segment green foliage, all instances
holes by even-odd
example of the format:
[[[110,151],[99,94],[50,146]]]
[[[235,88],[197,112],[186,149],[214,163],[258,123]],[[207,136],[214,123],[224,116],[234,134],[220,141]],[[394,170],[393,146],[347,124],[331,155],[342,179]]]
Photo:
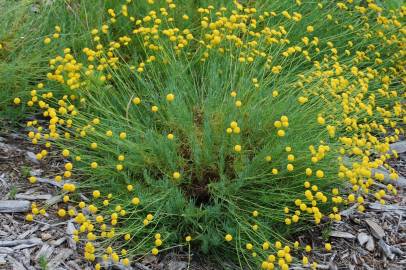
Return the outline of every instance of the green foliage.
[[[31,167],[27,166],[21,166],[21,177],[25,178],[26,180],[30,175]]]
[[[263,265],[271,269],[269,256],[277,255],[284,258],[279,264],[284,270],[292,261],[288,249],[302,250],[290,237],[318,224],[340,219],[339,207],[363,198],[377,177],[370,170],[385,163],[388,141],[395,141],[404,130],[396,125],[405,121],[402,106],[404,94],[402,47],[404,35],[397,19],[385,24],[381,15],[390,16],[404,12],[383,10],[377,5],[358,2],[348,5],[331,1],[297,1],[293,4],[287,1],[184,1],[178,3],[146,1],[97,1],[61,2],[60,6],[50,7],[47,26],[60,25],[62,38],[43,44],[45,33],[35,44],[41,48],[38,76],[47,77],[43,86],[29,74],[29,85],[36,90],[21,97],[24,102],[32,102],[31,114],[40,115],[49,122],[44,125],[29,121],[31,141],[46,148],[56,146],[69,161],[64,166],[65,172],[57,178],[67,180],[63,187],[71,202],[80,206],[72,214],[80,227],[78,234],[85,243],[85,257],[93,262],[97,256],[125,263],[127,258],[136,259],[151,251],[155,254],[179,246],[190,246],[220,260],[228,259],[242,268]],[[77,189],[93,198],[87,206],[76,194]],[[339,190],[357,193],[350,196],[340,194]],[[342,161],[351,155],[350,166]],[[77,184],[69,183],[72,173]],[[99,13],[100,9],[107,9],[108,15]],[[40,158],[47,159],[47,150]]]
[[[15,199],[15,197],[18,192],[18,191],[17,187],[13,186],[12,186],[8,194],[9,198],[11,199]]]
[[[41,270],[47,270],[48,268],[48,262],[45,256],[41,256],[40,255],[39,260],[38,262]]]
[[[375,1],[382,6],[387,8],[388,9],[396,10],[400,8],[403,4],[404,6],[404,1],[402,0],[382,0],[384,1],[378,0],[379,1]]]
[[[16,107],[11,105],[13,98],[20,96],[35,88],[36,84],[46,75],[49,56],[58,53],[64,48],[82,48],[89,40],[89,22],[95,27],[103,18],[98,11],[105,8],[105,1],[88,0],[74,1],[49,1],[48,5],[45,1],[16,1],[0,0],[0,8],[2,12],[0,19],[0,42],[1,46],[0,53],[0,104],[0,119],[15,121],[13,123],[25,116],[26,106]],[[60,39],[55,39],[52,46],[44,46],[44,38],[52,36],[56,25],[61,26],[66,32],[62,34]]]

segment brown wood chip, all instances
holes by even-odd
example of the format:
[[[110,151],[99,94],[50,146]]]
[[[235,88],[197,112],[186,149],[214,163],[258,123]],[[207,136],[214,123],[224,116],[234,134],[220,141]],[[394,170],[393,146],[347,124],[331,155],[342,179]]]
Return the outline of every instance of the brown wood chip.
[[[14,240],[4,241],[0,241],[0,247],[13,247],[21,245],[37,245],[42,244],[42,241],[38,238],[30,238],[32,239]]]
[[[350,239],[355,239],[355,236],[352,234],[347,232],[337,231],[332,231],[330,234],[331,237],[341,238]]]
[[[366,223],[369,227],[371,231],[372,235],[378,239],[382,239],[385,235],[385,233],[381,226],[376,223],[376,222],[371,219],[366,219],[365,221]]]
[[[6,200],[4,201],[0,201],[0,213],[10,213],[23,212],[27,212],[30,208],[30,202],[26,200]]]
[[[68,259],[72,254],[73,256],[73,251],[70,249],[64,249],[59,251],[58,250],[58,255],[56,256],[49,262],[48,267],[49,269],[53,269],[60,265],[60,264],[64,263],[66,259]]]

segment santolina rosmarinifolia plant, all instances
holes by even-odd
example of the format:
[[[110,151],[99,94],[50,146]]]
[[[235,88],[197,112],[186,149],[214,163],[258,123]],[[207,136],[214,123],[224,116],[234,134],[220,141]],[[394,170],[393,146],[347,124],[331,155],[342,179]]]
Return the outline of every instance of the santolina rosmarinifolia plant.
[[[73,218],[77,226],[73,239],[84,243],[84,257],[91,261],[103,259],[94,266],[99,270],[105,260],[127,265],[147,254],[154,254],[183,245],[207,253],[213,260],[226,261],[241,268],[286,269],[300,259],[305,266],[317,267],[304,254],[313,250],[307,243],[300,243],[292,237],[311,227],[340,220],[340,208],[358,202],[358,211],[364,211],[364,198],[371,197],[384,204],[385,193],[397,193],[392,183],[383,188],[373,184],[385,180],[383,174],[374,171],[379,165],[389,169],[392,181],[398,177],[385,161],[398,153],[389,150],[389,143],[396,141],[404,132],[405,47],[404,6],[396,10],[385,9],[373,1],[134,1],[129,0],[107,6],[107,20],[89,32],[89,43],[79,50],[67,47],[49,58],[49,73],[28,95],[14,99],[15,104],[25,103],[34,115],[47,121],[30,120],[26,125],[33,129],[27,136],[44,149],[36,155],[38,159],[47,160],[51,148],[66,159],[62,174],[54,175],[55,180],[63,183],[64,202],[57,214],[62,218]],[[56,25],[54,33],[44,39],[44,45],[51,48],[62,39],[55,33],[63,33],[63,25]],[[28,221],[45,212],[42,206],[33,205]],[[90,202],[81,201],[78,192],[90,195]],[[335,248],[328,242],[321,248],[329,251]],[[34,184],[37,179],[33,176],[28,179]]]

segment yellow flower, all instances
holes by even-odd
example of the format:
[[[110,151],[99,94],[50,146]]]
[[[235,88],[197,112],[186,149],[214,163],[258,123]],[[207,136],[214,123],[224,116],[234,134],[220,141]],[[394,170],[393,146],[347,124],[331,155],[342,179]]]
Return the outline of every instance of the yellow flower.
[[[29,181],[32,185],[33,184],[37,182],[37,180],[35,176],[31,176],[30,178],[29,176]]]
[[[174,135],[170,133],[167,135],[167,137],[169,140],[173,140],[174,139]]]
[[[96,222],[101,223],[105,220],[104,219],[103,216],[100,215],[96,217]]]
[[[65,157],[68,157],[70,153],[71,152],[67,149],[65,149],[62,151],[62,155]]]
[[[316,177],[321,178],[325,177],[324,176],[324,172],[321,170],[317,170],[316,173]]]
[[[58,212],[58,214],[60,217],[64,217],[66,215],[66,211],[63,209],[59,209]]]
[[[160,251],[156,248],[153,248],[151,252],[152,254],[152,255],[156,256],[159,252]]]
[[[44,44],[49,44],[51,42],[51,38],[47,37],[44,39]]]
[[[178,172],[174,172],[173,174],[173,178],[175,179],[179,179],[181,176],[182,175]]]
[[[16,98],[15,97],[13,101],[15,105],[19,105],[21,103],[21,99],[17,97]]]
[[[73,164],[69,162],[70,163],[66,163],[65,165],[65,169],[68,171],[71,171],[73,168]]]
[[[125,139],[127,135],[126,134],[125,132],[121,132],[119,135],[119,138],[123,140]]]
[[[151,107],[151,111],[155,113],[156,112],[158,111],[158,107],[154,105],[154,106]]]
[[[101,195],[99,190],[94,190],[92,194],[94,198],[99,198],[100,196]]]
[[[160,239],[156,239],[154,243],[156,247],[157,246],[158,247],[162,245],[162,240]]]
[[[137,105],[141,103],[141,99],[137,97],[135,97],[134,99],[133,97],[133,101],[132,99],[133,104]]]
[[[74,184],[66,183],[63,185],[63,190],[70,192],[74,192],[76,190],[76,186]]]
[[[285,131],[280,129],[280,130],[277,131],[277,135],[280,137],[284,137],[285,135]]]
[[[131,200],[132,204],[137,205],[140,203],[140,199],[137,197],[135,197]]]
[[[324,125],[325,123],[325,119],[321,116],[320,115],[317,119],[317,121],[320,125]]]
[[[309,261],[307,257],[305,256],[303,256],[302,261],[302,262],[304,266],[308,265]]]
[[[119,261],[119,257],[118,254],[114,253],[111,255],[111,257],[114,262],[118,262]]]
[[[32,207],[31,211],[34,215],[38,215],[39,213],[39,209],[36,207]]]
[[[185,240],[187,241],[185,242],[189,242],[193,239],[192,238],[191,236],[186,236]]]
[[[166,100],[169,102],[171,102],[175,99],[175,95],[171,93],[170,93],[166,96]]]
[[[225,236],[225,240],[228,242],[232,241],[233,238],[232,235],[228,234]]]
[[[237,152],[241,152],[242,148],[241,145],[235,145],[234,147],[234,151]]]
[[[301,104],[303,104],[307,102],[309,100],[307,99],[309,98],[305,97],[302,96],[298,98],[298,102]]]
[[[121,259],[123,260],[121,261],[124,266],[128,266],[130,263],[129,259],[127,258],[123,258],[125,259]]]

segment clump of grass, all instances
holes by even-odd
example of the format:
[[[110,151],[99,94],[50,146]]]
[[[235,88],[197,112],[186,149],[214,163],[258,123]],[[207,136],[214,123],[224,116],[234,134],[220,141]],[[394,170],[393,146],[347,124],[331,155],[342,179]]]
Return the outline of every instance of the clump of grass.
[[[8,194],[8,197],[11,199],[15,199],[16,195],[17,195],[18,191],[17,187],[13,186],[12,186]]]
[[[21,169],[21,177],[26,178],[30,176],[31,171],[31,167],[29,166],[21,166],[20,171]]]
[[[40,256],[38,262],[41,270],[47,270],[48,268],[48,262],[46,257],[44,256]]]
[[[259,1],[255,2],[203,1],[198,5],[190,1],[125,1],[118,7],[107,7],[108,20],[91,30],[91,42],[81,49],[65,48],[49,60],[47,79],[32,90],[26,104],[50,122],[40,127],[35,120],[26,122],[33,130],[28,135],[32,142],[45,146],[36,158],[47,159],[49,148],[55,146],[68,161],[64,166],[64,174],[55,176],[56,181],[64,181],[65,202],[78,205],[73,208],[61,208],[58,213],[62,217],[73,216],[78,226],[74,239],[85,243],[84,257],[93,262],[97,257],[126,265],[148,253],[156,254],[175,247],[190,246],[222,261],[228,260],[240,266],[288,269],[301,253],[310,251],[305,243],[295,242],[291,236],[312,226],[341,219],[339,208],[357,201],[362,212],[364,198],[372,194],[381,203],[386,192],[397,193],[391,184],[384,189],[374,188],[374,181],[383,181],[383,175],[372,172],[394,153],[387,153],[389,142],[396,141],[404,131],[399,125],[405,121],[403,104],[404,95],[404,29],[401,21],[406,9],[386,10],[372,1],[366,3],[311,1]],[[93,200],[87,204],[74,196],[78,190],[91,193]],[[52,47],[52,39],[45,39],[46,46]],[[397,173],[392,170],[390,178],[397,179]],[[303,257],[303,264],[308,265],[308,257]],[[327,242],[325,247],[329,252],[332,246]],[[74,176],[77,183],[68,182]]]

